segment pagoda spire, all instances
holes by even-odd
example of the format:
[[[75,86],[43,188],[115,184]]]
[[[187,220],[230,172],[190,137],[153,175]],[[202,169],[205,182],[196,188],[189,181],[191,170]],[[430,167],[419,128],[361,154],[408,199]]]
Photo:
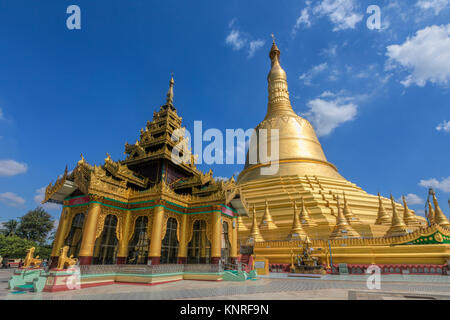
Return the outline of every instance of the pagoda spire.
[[[270,230],[278,228],[277,227],[273,221],[272,217],[270,213],[268,202],[269,201],[265,200],[265,210],[264,215],[259,227],[261,228],[259,229],[266,229]]]
[[[241,215],[238,215],[237,218],[237,227],[239,232],[248,231],[248,229],[245,225],[243,221],[243,219]],[[248,208],[248,203],[247,206]]]
[[[375,224],[378,225],[389,225],[391,221],[391,220],[385,209],[383,205],[382,199],[380,195],[380,193],[378,193],[378,195],[379,205],[377,218]]]
[[[403,194],[402,197],[404,207],[403,218],[405,223],[409,226],[409,225],[414,226],[418,226],[420,225],[416,217],[413,212],[409,209],[406,200],[406,198]]]
[[[330,239],[335,239],[350,238],[359,237],[359,235],[348,222],[341,209],[339,199],[339,195],[337,195],[337,207],[336,224],[333,231],[330,236]]]
[[[173,74],[172,72],[171,78],[169,84],[169,88],[166,97],[166,105],[174,106],[173,105],[173,100],[174,94],[173,90],[174,84]]]
[[[253,221],[249,238],[250,241],[257,242],[264,241],[263,237],[262,237],[257,223],[257,219],[255,205],[253,205]]]
[[[293,211],[293,223],[291,232],[289,236],[290,239],[296,239],[306,236],[306,234],[302,227],[297,211],[297,205],[295,199],[293,202],[294,213]]]
[[[348,204],[348,202],[346,198],[345,192],[343,192],[344,204],[344,209],[343,211],[344,215],[349,223],[351,224],[355,224],[360,223],[360,220],[356,217],[353,214]]]
[[[268,91],[269,97],[267,114],[266,119],[281,115],[291,115],[296,116],[296,115],[292,108],[289,96],[287,78],[286,72],[283,69],[280,64],[280,51],[277,46],[274,37],[273,38],[272,46],[270,51],[269,56],[271,60],[271,69],[268,75]]]
[[[407,234],[408,232],[406,225],[401,215],[399,215],[396,206],[396,204],[392,195],[391,193],[390,199],[391,197],[392,210],[393,210],[391,226],[387,232],[386,236],[394,237],[395,236],[401,236]]]
[[[430,225],[433,225],[435,222],[435,213],[431,203],[428,198],[427,202],[428,208],[428,220]]]
[[[434,191],[433,189],[430,189],[430,194],[431,194],[433,198],[434,208],[435,206],[434,215],[434,219],[435,223],[441,226],[449,227],[450,225],[450,223],[447,218],[444,214],[440,207]]]
[[[313,221],[308,212],[305,205],[304,198],[305,197],[301,196],[301,204],[300,217],[300,221],[302,224],[303,225],[309,227],[317,226],[317,224]]]

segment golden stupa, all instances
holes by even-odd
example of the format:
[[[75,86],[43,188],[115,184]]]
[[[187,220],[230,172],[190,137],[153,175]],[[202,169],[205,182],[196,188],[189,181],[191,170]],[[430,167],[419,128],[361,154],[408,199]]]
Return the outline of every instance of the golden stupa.
[[[250,163],[248,153],[246,164],[237,181],[240,188],[241,203],[256,207],[259,218],[267,217],[266,201],[270,202],[270,225],[277,226],[261,230],[263,238],[267,240],[285,239],[292,232],[293,217],[292,202],[300,201],[308,214],[308,221],[302,221],[302,227],[311,239],[328,239],[335,228],[338,211],[338,197],[344,200],[343,214],[356,233],[364,237],[384,236],[390,228],[390,217],[388,224],[376,223],[381,203],[391,218],[392,208],[390,199],[378,197],[367,193],[359,187],[345,179],[334,165],[328,161],[311,123],[294,112],[289,97],[287,76],[280,64],[280,52],[274,40],[270,51],[271,69],[268,75],[268,102],[267,113],[264,119],[255,129],[257,139],[252,141],[260,141],[260,129],[267,129],[267,150],[271,150],[272,138],[271,130],[277,129],[279,140],[279,161],[263,162],[259,157],[259,144],[255,143],[258,157],[256,163]],[[408,211],[409,222],[416,219],[417,223],[410,223],[412,229],[427,222],[424,218],[415,216],[412,211]],[[262,169],[274,164],[278,164],[278,171],[271,175],[265,175]],[[242,221],[246,228],[242,228],[242,236],[251,229],[252,219],[243,217]],[[404,212],[403,205],[394,203],[398,212]]]
[[[304,246],[307,239],[316,250],[315,255],[323,261],[332,258],[334,263],[365,264],[412,264],[444,264],[450,257],[450,224],[438,204],[434,192],[430,190],[435,209],[430,206],[428,221],[408,208],[405,197],[402,205],[393,199],[369,194],[355,184],[345,179],[327,159],[311,123],[295,113],[290,102],[286,73],[280,65],[280,52],[274,40],[270,51],[271,69],[268,75],[268,102],[267,113],[263,121],[257,126],[250,142],[245,168],[238,177],[236,190],[232,193],[230,204],[237,211],[239,226],[238,231],[240,243],[252,243],[254,255],[273,263],[289,263],[292,252]],[[265,156],[269,152],[278,137],[279,159]],[[267,169],[277,165],[279,170],[269,173]],[[278,135],[272,133],[273,128],[278,130]],[[297,202],[301,205],[298,213]],[[260,158],[259,148],[263,150]]]

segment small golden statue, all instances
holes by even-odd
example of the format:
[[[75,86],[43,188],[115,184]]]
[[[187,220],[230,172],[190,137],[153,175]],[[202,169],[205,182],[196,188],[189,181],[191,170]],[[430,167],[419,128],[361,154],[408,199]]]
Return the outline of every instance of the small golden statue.
[[[73,256],[72,254],[69,258],[67,255],[69,248],[69,246],[63,246],[65,247],[61,248],[60,255],[58,259],[57,269],[61,269],[61,270],[76,264],[78,260],[79,259],[73,258]]]
[[[27,254],[24,263],[23,268],[27,268],[31,267],[35,268],[39,268],[42,262],[38,255],[35,259],[34,257],[35,247],[32,247],[27,250]]]

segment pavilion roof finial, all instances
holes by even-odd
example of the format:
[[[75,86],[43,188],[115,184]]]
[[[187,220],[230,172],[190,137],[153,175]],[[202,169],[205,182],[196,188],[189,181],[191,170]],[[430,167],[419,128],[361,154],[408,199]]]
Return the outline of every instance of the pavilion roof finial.
[[[166,100],[166,104],[169,105],[173,105],[173,100],[174,94],[173,89],[174,85],[173,72],[171,74],[171,78],[169,84],[169,89],[166,96],[167,96]]]

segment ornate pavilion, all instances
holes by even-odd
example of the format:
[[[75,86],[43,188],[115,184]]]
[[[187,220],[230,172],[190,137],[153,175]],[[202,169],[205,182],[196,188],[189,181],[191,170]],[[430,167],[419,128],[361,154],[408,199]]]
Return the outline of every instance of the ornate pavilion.
[[[62,246],[69,246],[69,254],[79,257],[81,265],[98,264],[174,264],[235,262],[241,253],[255,255],[272,263],[290,263],[293,252],[300,250],[307,240],[315,250],[315,255],[323,261],[354,264],[445,264],[450,258],[450,223],[440,207],[434,191],[430,190],[426,219],[413,213],[403,197],[403,205],[390,198],[369,194],[342,176],[334,165],[328,161],[312,125],[294,112],[289,97],[287,76],[280,64],[280,51],[274,41],[270,50],[271,68],[268,77],[268,104],[266,117],[255,129],[279,129],[279,170],[275,175],[266,176],[261,174],[261,169],[272,164],[259,161],[255,165],[247,162],[236,183],[233,178],[225,182],[215,180],[211,171],[205,175],[196,168],[193,155],[186,149],[184,157],[192,161],[177,164],[171,161],[171,153],[178,142],[171,139],[173,131],[182,129],[181,120],[173,104],[173,79],[171,79],[166,102],[141,131],[136,144],[125,144],[126,160],[114,162],[108,154],[102,166],[89,165],[82,156],[74,170],[69,173],[67,169],[56,183],[47,187],[44,203],[48,201],[64,204],[52,253],[55,262]]]
[[[82,155],[74,170],[69,173],[67,168],[61,178],[47,187],[44,202],[62,203],[63,207],[52,251],[52,266],[57,262],[60,250],[64,246],[69,246],[69,255],[79,258],[81,265],[98,264],[129,264],[206,263],[217,264],[221,258],[225,262],[232,262],[238,257],[237,238],[237,229],[233,209],[225,205],[231,189],[235,185],[234,178],[226,182],[214,180],[212,170],[205,174],[196,168],[195,159],[188,150],[182,150],[184,157],[191,159],[190,163],[175,163],[171,161],[172,150],[179,142],[171,138],[175,130],[184,130],[181,126],[182,120],[173,104],[173,90],[174,82],[172,77],[166,102],[140,132],[139,138],[134,145],[126,143],[125,148],[126,160],[114,162],[108,154],[102,166],[90,165]]]

